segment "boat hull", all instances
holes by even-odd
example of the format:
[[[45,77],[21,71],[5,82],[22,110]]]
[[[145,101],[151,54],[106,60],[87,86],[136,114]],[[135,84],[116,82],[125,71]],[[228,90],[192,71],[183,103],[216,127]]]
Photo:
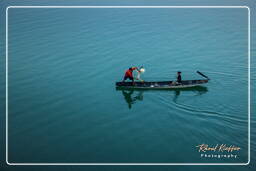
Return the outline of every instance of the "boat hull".
[[[148,82],[134,82],[134,84],[131,82],[116,82],[116,88],[134,89],[182,89],[194,87],[199,86],[208,82],[208,80],[184,80],[179,84],[174,81],[170,81]]]

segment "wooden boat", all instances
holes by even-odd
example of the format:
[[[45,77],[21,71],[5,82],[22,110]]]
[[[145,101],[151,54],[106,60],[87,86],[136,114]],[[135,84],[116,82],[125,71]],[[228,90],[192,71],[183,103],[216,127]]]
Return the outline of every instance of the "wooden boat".
[[[150,82],[152,81],[146,82],[148,81],[142,82],[134,82],[134,84],[131,82],[116,82],[116,88],[136,89],[175,89],[179,88],[179,89],[183,88],[187,88],[199,86],[208,82],[208,79],[204,79],[202,80],[184,80],[180,83],[178,83],[174,81],[160,81]]]

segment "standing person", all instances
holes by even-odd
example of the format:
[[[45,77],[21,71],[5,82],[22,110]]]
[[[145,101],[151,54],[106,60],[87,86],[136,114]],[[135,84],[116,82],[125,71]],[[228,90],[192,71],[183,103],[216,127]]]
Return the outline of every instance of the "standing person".
[[[129,68],[127,71],[126,69],[125,75],[123,79],[123,83],[126,79],[132,80],[132,81],[134,85],[134,82],[133,71],[136,70],[139,72],[138,68],[136,67],[133,67]]]
[[[181,84],[182,83],[181,72],[179,70],[177,73],[177,83]]]

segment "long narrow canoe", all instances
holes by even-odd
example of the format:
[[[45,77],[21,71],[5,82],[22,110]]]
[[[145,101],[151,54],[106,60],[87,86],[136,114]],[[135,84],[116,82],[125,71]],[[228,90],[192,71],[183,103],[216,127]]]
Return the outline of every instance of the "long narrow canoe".
[[[116,87],[118,88],[122,88],[139,89],[171,89],[182,88],[186,88],[200,86],[208,82],[208,79],[204,79],[202,80],[184,80],[180,83],[176,83],[175,81],[167,81],[143,82],[135,82],[134,84],[131,82],[116,82]]]

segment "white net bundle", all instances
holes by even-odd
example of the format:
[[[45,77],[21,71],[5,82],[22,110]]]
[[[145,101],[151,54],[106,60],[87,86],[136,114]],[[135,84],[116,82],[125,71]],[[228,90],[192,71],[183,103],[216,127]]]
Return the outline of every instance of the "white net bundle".
[[[140,77],[142,73],[146,72],[145,71],[145,68],[141,67],[139,70],[139,72],[137,72],[137,76],[136,79],[142,81],[143,81]]]

